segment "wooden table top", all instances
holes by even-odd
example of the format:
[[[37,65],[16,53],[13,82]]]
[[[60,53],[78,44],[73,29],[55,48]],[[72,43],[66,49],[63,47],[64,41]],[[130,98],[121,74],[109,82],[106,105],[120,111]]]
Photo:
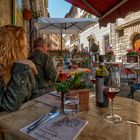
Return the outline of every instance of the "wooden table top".
[[[136,101],[129,99],[121,97],[116,97],[114,100],[114,112],[122,117],[123,121],[122,123],[114,124],[109,123],[105,121],[104,122],[103,116],[104,114],[109,112],[111,110],[108,108],[100,108],[96,106],[94,97],[92,97],[91,96],[89,106],[90,104],[90,108],[89,110],[84,112],[78,113],[79,118],[85,119],[89,121],[87,125],[82,131],[76,140],[140,140],[140,127],[136,125],[126,123],[125,121],[128,120],[135,120],[140,123],[140,103]],[[32,140],[34,139],[26,135],[19,131],[20,128],[22,128],[38,118],[42,115],[47,113],[47,112],[51,110],[51,107],[40,102],[38,102],[34,100],[33,100],[26,103],[17,111],[10,113],[4,112],[0,113],[0,140]]]

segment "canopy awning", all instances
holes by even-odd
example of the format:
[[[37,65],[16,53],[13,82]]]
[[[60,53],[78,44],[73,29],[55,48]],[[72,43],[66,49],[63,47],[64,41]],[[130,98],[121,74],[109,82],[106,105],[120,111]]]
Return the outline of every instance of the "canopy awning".
[[[75,18],[52,18],[43,17],[39,18],[35,23],[35,26],[40,33],[51,34],[60,34],[61,36],[61,51],[62,49],[62,34],[76,34],[80,32],[81,31],[82,31],[89,26],[94,25],[92,24],[97,23],[98,20],[96,19],[90,18],[92,19],[88,18],[89,19],[85,18],[80,18],[82,19],[78,18],[77,19]]]
[[[53,34],[51,33],[58,34],[76,34],[83,30],[89,26],[97,22],[99,20],[91,18],[86,19],[88,18],[52,18],[42,17],[38,19],[36,23],[35,21],[35,25],[38,31],[40,31],[42,33]]]
[[[110,22],[116,22],[114,21],[118,18],[122,18],[126,16],[130,11],[136,12],[136,11],[140,10],[140,0],[64,0],[86,11],[100,18],[99,19],[100,26],[105,26]]]

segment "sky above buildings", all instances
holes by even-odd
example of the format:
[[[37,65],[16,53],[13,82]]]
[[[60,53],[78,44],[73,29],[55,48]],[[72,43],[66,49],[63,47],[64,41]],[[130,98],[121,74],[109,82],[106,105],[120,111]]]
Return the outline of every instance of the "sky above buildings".
[[[48,8],[50,15],[50,17],[61,18],[62,18],[69,12],[71,5],[72,4],[70,4],[64,0],[48,0]]]

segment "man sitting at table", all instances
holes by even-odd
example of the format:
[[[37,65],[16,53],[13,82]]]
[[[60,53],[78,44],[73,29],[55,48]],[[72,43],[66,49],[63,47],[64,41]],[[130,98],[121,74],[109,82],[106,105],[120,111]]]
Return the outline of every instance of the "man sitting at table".
[[[61,69],[60,67],[56,68],[55,68],[52,57],[47,53],[48,50],[50,46],[49,47],[49,43],[48,43],[43,39],[39,37],[40,38],[37,38],[34,42],[34,47],[33,45],[34,50],[32,54],[30,55],[29,59],[33,61],[36,66],[37,70],[38,70],[38,74],[36,78],[37,84],[38,82],[38,87],[40,94],[41,95],[42,95],[48,92],[49,90],[49,81],[53,81],[53,82],[57,80],[59,73]]]

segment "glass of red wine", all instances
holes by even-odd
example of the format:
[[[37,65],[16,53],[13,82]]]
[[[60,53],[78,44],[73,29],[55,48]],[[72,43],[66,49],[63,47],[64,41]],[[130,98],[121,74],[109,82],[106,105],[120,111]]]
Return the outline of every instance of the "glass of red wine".
[[[95,89],[96,80],[95,76],[91,76],[90,74],[89,78],[93,84],[94,88],[95,91]]]
[[[113,106],[113,100],[117,93],[118,94],[120,90],[121,89],[117,88],[109,87],[105,89],[105,93],[109,99],[111,103],[111,113],[107,114],[104,115],[104,120],[111,123],[118,123],[122,121],[122,119],[119,115],[115,114],[114,115]]]

